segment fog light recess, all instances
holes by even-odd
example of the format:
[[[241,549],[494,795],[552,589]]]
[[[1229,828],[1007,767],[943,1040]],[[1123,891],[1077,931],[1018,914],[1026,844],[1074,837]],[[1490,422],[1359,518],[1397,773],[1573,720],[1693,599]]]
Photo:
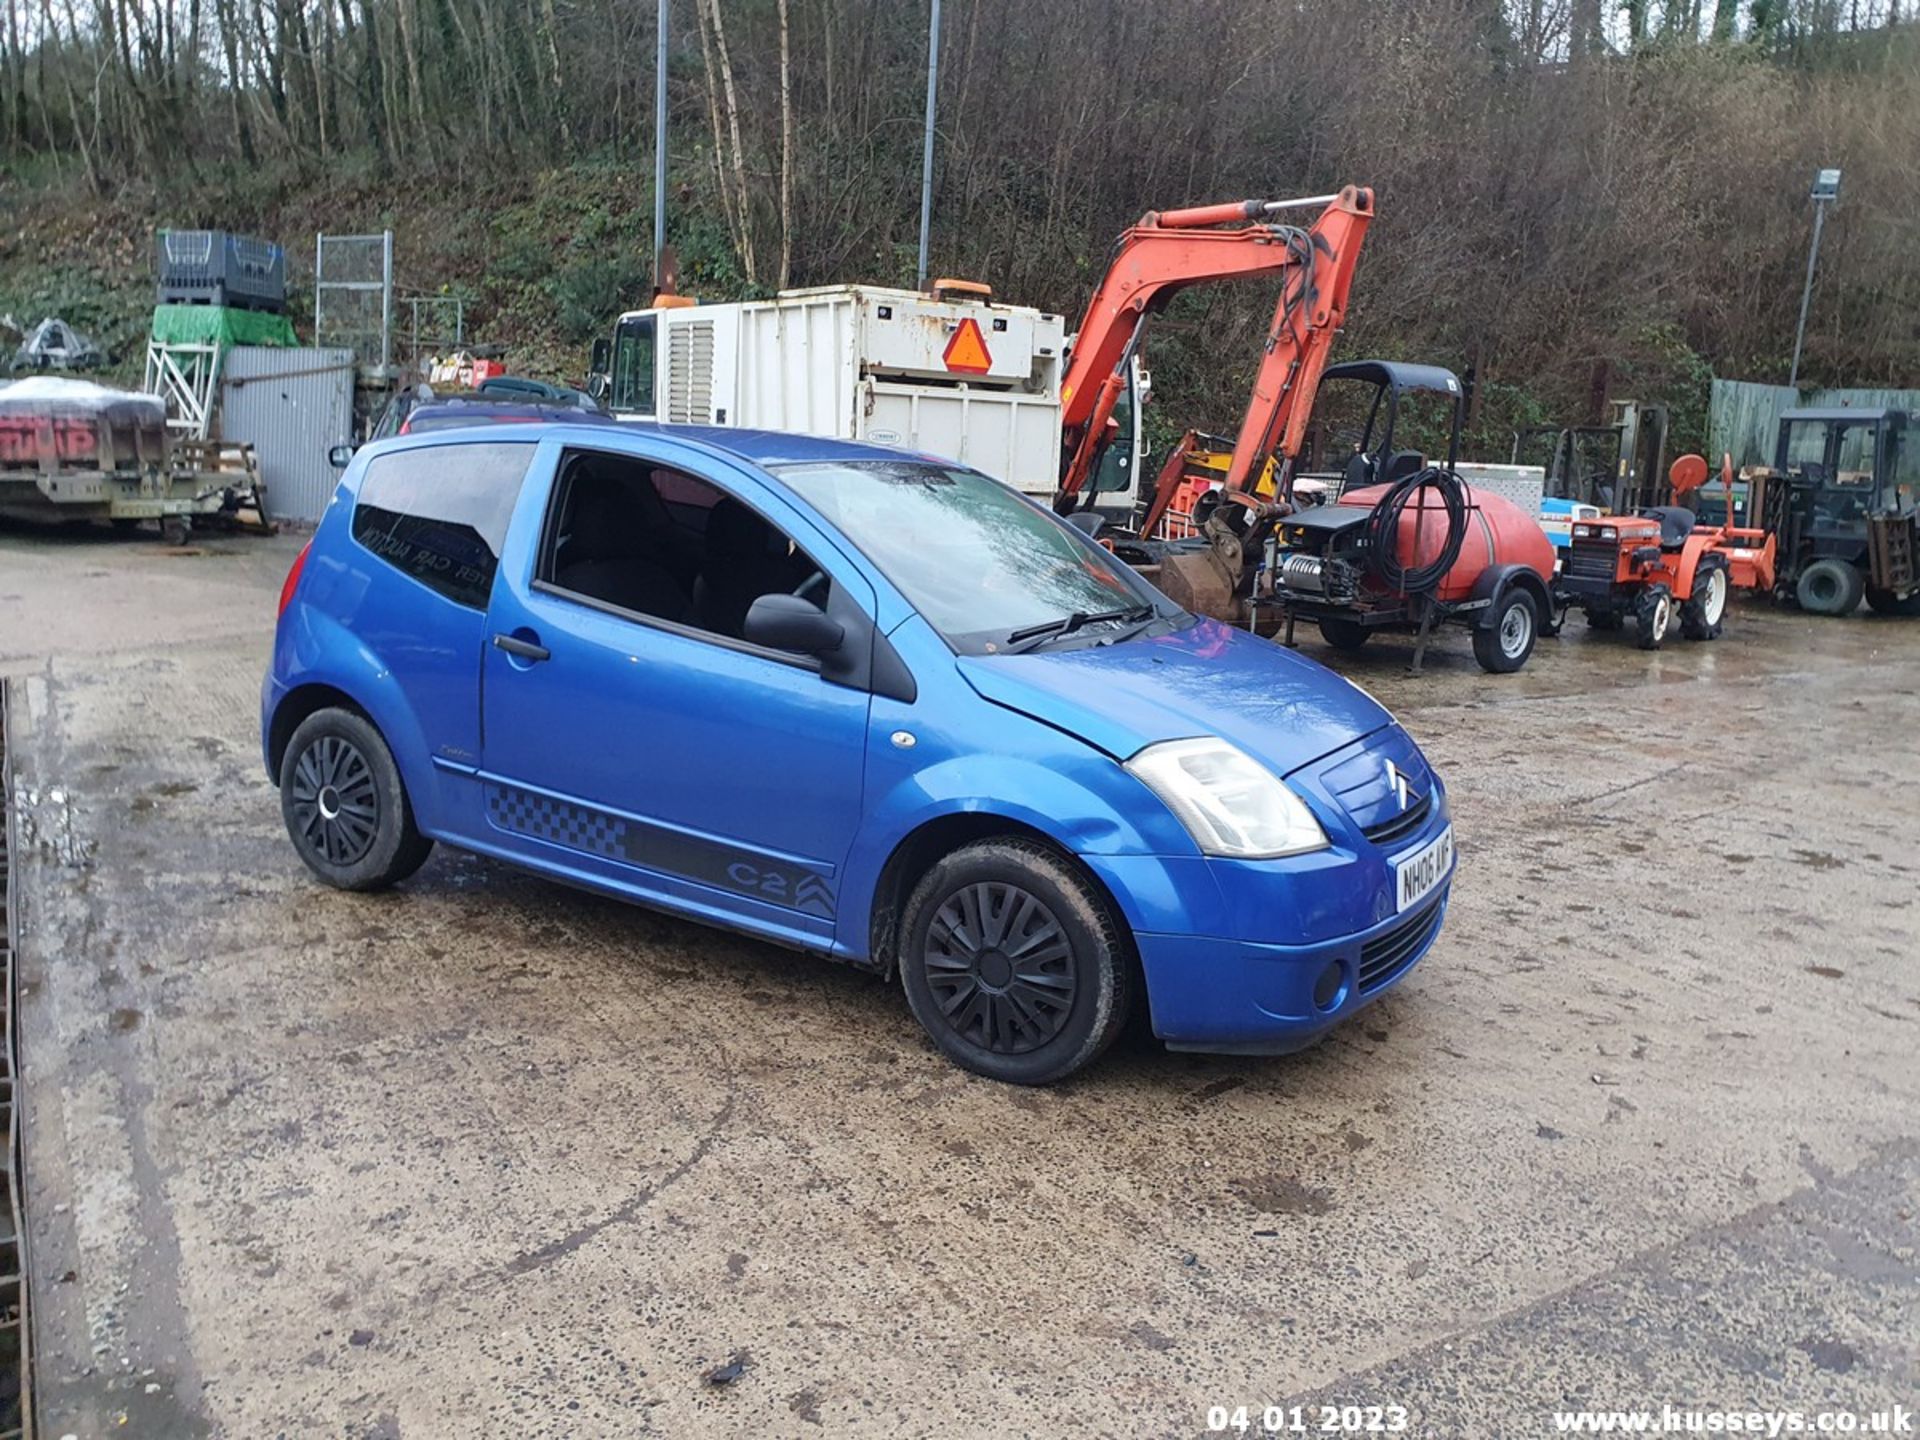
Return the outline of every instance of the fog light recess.
[[[1344,965],[1337,960],[1328,962],[1315,981],[1313,992],[1314,1003],[1318,1009],[1324,1012],[1337,1008],[1346,997],[1348,987]]]

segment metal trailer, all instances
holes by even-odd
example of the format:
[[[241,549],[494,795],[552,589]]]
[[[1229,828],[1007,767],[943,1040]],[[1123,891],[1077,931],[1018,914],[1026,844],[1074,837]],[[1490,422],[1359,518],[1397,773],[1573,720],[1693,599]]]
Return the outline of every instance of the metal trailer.
[[[182,543],[195,519],[237,519],[246,511],[263,510],[251,448],[176,440],[167,432],[164,404],[156,397],[63,380],[36,379],[0,387],[0,516],[41,521],[108,521],[129,524],[158,519],[167,538]]]
[[[677,297],[620,316],[611,338],[595,342],[590,388],[622,420],[769,428],[873,443],[962,461],[1033,496],[1051,499],[1060,483],[1065,326],[1062,316],[993,301],[986,286],[941,280],[930,293],[861,285],[792,290],[765,301],[699,304]],[[1098,475],[1099,510],[1130,516],[1138,497],[1139,413],[1137,404],[1117,416],[1121,431]]]

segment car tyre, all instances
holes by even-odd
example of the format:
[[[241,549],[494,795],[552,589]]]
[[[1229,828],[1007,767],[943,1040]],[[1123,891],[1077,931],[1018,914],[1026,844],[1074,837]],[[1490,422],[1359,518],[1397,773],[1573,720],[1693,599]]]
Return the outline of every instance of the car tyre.
[[[1009,837],[972,843],[935,862],[914,888],[903,915],[899,969],[910,1009],[939,1049],[967,1070],[1008,1084],[1045,1085],[1072,1075],[1094,1061],[1122,1031],[1131,1006],[1134,968],[1131,937],[1105,897],[1085,874],[1056,850],[1031,840]]]
[[[1538,613],[1532,596],[1522,589],[1512,587],[1498,598],[1488,624],[1473,631],[1473,647],[1476,659],[1483,669],[1490,673],[1512,673],[1524,666],[1534,647],[1538,632]]]
[[[283,817],[297,853],[318,878],[337,888],[359,892],[386,888],[414,874],[430,855],[433,842],[418,831],[409,799],[390,751],[376,728],[364,716],[343,708],[326,708],[309,715],[294,731],[281,761],[280,786]]]
[[[1637,628],[1637,643],[1639,648],[1647,650],[1659,649],[1671,631],[1675,609],[1670,588],[1662,583],[1646,586],[1637,598],[1634,609]]]
[[[1831,556],[1813,561],[1803,570],[1795,582],[1795,595],[1800,608],[1808,613],[1837,617],[1848,616],[1860,605],[1866,587],[1859,570],[1848,562]]]
[[[1691,640],[1711,640],[1721,635],[1729,591],[1729,575],[1725,563],[1715,557],[1703,557],[1696,570],[1691,593],[1679,610],[1682,635]]]
[[[1371,631],[1359,622],[1340,617],[1323,617],[1318,622],[1318,627],[1324,641],[1330,646],[1341,651],[1352,652],[1360,649],[1370,637]]]

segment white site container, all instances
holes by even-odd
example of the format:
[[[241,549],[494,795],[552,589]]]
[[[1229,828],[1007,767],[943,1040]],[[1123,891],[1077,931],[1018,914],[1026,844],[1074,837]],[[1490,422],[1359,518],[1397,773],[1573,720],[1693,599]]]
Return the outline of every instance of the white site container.
[[[597,352],[595,369],[608,375],[606,402],[618,419],[762,428],[863,441],[960,461],[1032,494],[1050,496],[1058,485],[1061,459],[1061,385],[1067,341],[1062,317],[1032,308],[873,286],[836,286],[783,292],[772,300],[660,307],[621,315],[610,350]],[[1131,505],[1134,484],[1101,495],[1103,507],[1118,500]],[[1122,458],[1130,482],[1133,445],[1115,445]]]

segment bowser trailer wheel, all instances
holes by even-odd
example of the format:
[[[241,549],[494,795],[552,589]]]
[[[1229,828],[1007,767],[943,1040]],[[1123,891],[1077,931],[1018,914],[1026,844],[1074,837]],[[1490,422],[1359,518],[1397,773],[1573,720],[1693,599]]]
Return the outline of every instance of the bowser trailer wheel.
[[[1338,650],[1349,652],[1357,651],[1366,643],[1370,636],[1368,628],[1359,622],[1335,616],[1328,616],[1318,620],[1318,627],[1323,638],[1328,645]]]
[[[1691,640],[1711,640],[1721,635],[1727,602],[1729,585],[1728,574],[1725,564],[1708,557],[1703,559],[1695,575],[1692,593],[1679,611],[1682,635]]]
[[[1638,629],[1637,642],[1639,648],[1649,650],[1658,649],[1667,637],[1672,627],[1675,609],[1670,589],[1664,583],[1647,586],[1635,603],[1635,616]]]
[[[1523,667],[1532,652],[1538,631],[1538,616],[1534,600],[1525,590],[1513,588],[1499,597],[1487,626],[1473,631],[1473,647],[1476,659],[1483,669],[1490,673],[1511,673]]]

